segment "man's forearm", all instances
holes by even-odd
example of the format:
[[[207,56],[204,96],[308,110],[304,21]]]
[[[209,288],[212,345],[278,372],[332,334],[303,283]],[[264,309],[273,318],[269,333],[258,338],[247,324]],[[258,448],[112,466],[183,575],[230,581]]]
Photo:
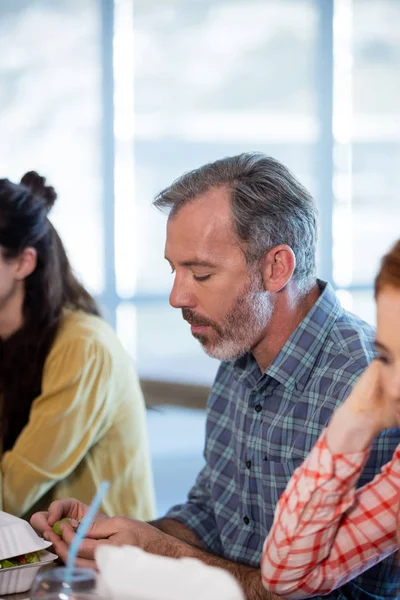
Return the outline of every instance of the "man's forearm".
[[[153,548],[148,548],[151,552],[176,558],[189,557],[196,558],[208,565],[225,569],[233,575],[239,582],[244,591],[247,600],[282,600],[277,596],[268,592],[262,587],[260,569],[233,562],[213,554],[205,549],[203,544],[196,534],[183,524],[173,519],[161,519],[150,523],[165,533],[165,538]]]
[[[169,535],[190,545],[199,548],[204,549],[206,548],[204,544],[198,537],[194,532],[181,522],[174,519],[166,518],[163,518],[150,522],[150,525]]]

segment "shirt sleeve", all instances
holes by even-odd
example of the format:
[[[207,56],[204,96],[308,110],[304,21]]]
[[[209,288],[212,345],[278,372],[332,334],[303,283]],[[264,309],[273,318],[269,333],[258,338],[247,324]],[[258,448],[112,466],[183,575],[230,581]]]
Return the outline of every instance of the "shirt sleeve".
[[[398,502],[400,487],[400,445],[396,450],[392,459],[371,482],[356,491],[355,487],[368,456],[368,452],[342,455],[333,455],[328,448],[324,432],[305,461],[294,473],[279,501],[275,512],[274,523],[264,544],[261,568],[263,584],[269,590],[290,599],[307,598],[316,594],[326,594],[338,588],[379,562],[395,551],[397,546],[396,537]]]
[[[211,552],[218,554],[222,554],[222,545],[218,533],[218,529],[215,520],[213,505],[210,495],[209,476],[209,468],[206,464],[198,476],[195,484],[189,492],[188,499],[185,504],[175,506],[167,513],[166,517],[180,521],[196,534],[199,539],[204,543]]]
[[[98,342],[81,338],[66,340],[54,351],[50,353],[44,366],[41,395],[34,400],[30,413],[29,421],[17,439],[12,449],[4,454],[1,463],[3,510],[19,516],[23,515],[51,488],[59,481],[67,477],[77,466],[96,440],[106,419],[107,401],[110,391],[111,358],[108,353]]]

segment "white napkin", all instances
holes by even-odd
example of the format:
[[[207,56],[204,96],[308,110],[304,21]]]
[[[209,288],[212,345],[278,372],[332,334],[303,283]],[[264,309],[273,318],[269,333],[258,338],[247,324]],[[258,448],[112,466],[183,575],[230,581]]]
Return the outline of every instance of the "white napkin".
[[[147,553],[137,547],[129,546],[118,547],[108,546],[100,546],[96,552],[96,560],[100,575],[100,588],[104,587],[113,600],[244,600],[244,595],[239,584],[233,576],[223,569],[207,566],[197,559],[189,558],[176,559]]]

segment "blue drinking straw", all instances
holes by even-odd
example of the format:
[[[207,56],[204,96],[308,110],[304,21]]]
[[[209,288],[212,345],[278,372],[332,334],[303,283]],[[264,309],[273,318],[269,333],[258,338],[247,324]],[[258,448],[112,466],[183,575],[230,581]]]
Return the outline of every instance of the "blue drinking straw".
[[[89,507],[88,511],[81,522],[76,532],[76,534],[69,548],[68,552],[66,576],[66,583],[70,583],[72,578],[72,572],[79,547],[94,519],[104,497],[110,485],[109,481],[103,481],[100,485]]]

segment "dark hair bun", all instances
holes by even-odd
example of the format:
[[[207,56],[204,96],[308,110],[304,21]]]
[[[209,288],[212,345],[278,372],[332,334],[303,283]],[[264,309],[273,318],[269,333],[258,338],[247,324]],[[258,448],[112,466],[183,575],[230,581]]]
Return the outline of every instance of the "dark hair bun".
[[[44,199],[47,207],[48,211],[52,208],[57,198],[57,194],[54,188],[51,186],[46,185],[46,179],[38,174],[36,171],[29,171],[23,176],[21,180],[21,184],[22,184],[30,189],[32,193]]]

